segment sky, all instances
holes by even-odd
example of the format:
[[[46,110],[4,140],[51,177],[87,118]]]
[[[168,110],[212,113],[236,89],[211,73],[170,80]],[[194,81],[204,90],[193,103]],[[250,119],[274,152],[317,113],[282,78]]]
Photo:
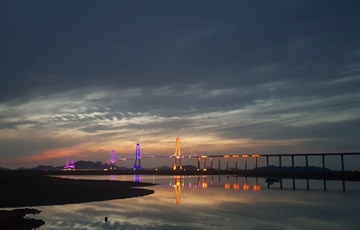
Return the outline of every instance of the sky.
[[[114,149],[118,156],[127,156],[135,151],[135,143],[140,143],[143,151],[149,154],[163,153],[174,154],[176,137],[181,138],[183,153],[210,154],[356,152],[360,151],[360,26],[359,1],[299,1],[215,1],[209,0],[185,1],[58,1],[40,0],[36,1],[0,0],[0,166],[9,168],[32,167],[39,165],[64,165],[67,157],[76,160],[106,161]]]

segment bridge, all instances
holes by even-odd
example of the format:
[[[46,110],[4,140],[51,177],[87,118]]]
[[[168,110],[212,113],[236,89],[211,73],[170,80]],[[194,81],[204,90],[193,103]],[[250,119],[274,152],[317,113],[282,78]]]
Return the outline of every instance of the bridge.
[[[252,159],[255,169],[258,168],[258,158],[266,158],[266,166],[268,167],[270,158],[278,158],[278,165],[280,172],[283,167],[283,158],[290,157],[291,159],[291,168],[293,172],[295,169],[295,158],[301,158],[305,159],[305,164],[306,172],[309,172],[309,158],[312,157],[320,156],[321,158],[323,172],[326,172],[326,156],[338,156],[340,161],[341,172],[345,172],[344,163],[344,156],[356,155],[360,155],[360,152],[327,153],[309,153],[287,154],[246,154],[202,155],[195,154],[187,155],[182,155],[180,138],[176,138],[175,143],[175,151],[173,155],[151,154],[141,155],[140,148],[140,143],[136,144],[136,150],[134,156],[128,157],[121,157],[117,156],[115,150],[112,150],[110,158],[106,163],[112,169],[116,168],[115,163],[118,162],[130,160],[134,160],[133,170],[142,170],[141,159],[150,158],[169,158],[174,159],[173,166],[173,170],[182,171],[184,170],[182,164],[182,159],[188,158],[197,159],[197,171],[216,170],[221,171],[221,159],[225,159],[226,171],[235,170],[235,171],[239,170],[238,163],[239,159],[242,159],[245,171],[248,170],[248,163],[249,159]],[[229,169],[229,161],[233,161],[234,167]],[[201,160],[203,162],[203,166],[201,169]]]

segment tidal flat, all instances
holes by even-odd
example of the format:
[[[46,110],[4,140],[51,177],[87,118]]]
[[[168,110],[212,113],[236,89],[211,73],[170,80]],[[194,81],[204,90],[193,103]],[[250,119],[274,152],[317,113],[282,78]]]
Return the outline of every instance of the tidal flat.
[[[0,210],[0,229],[30,229],[37,228],[46,223],[40,219],[32,219],[25,216],[28,214],[38,214],[41,210],[25,208],[11,210],[11,208],[27,207],[56,205],[75,204],[98,201],[105,201],[115,199],[122,199],[145,196],[155,193],[153,190],[140,188],[142,187],[155,185],[151,183],[133,182],[102,180],[72,179],[62,178],[39,175],[31,172],[14,172],[9,171],[0,173],[1,194],[0,203],[0,208],[6,208],[6,210]]]
[[[59,205],[98,201],[102,201],[116,199],[122,199],[149,195],[154,193],[154,191],[149,189],[139,188],[155,185],[151,183],[116,181],[103,180],[71,179],[62,178],[38,175],[30,172],[24,173],[2,172],[0,176],[1,191],[0,208],[7,208],[33,206]]]

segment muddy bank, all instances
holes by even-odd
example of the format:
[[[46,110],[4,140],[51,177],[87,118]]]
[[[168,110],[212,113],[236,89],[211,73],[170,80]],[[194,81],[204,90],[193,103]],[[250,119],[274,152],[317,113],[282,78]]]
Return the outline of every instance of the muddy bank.
[[[24,208],[26,209],[5,210],[0,210],[0,229],[15,230],[29,230],[38,228],[46,223],[43,221],[44,220],[25,217],[25,215],[30,214],[38,214],[42,211],[35,209]]]
[[[59,205],[98,201],[102,201],[116,199],[122,199],[143,196],[153,194],[153,190],[138,188],[141,187],[154,185],[149,183],[128,182],[101,180],[77,180],[35,175],[28,175],[12,173],[0,173],[0,187],[1,193],[0,204],[0,208],[11,207],[41,206],[50,205]]]

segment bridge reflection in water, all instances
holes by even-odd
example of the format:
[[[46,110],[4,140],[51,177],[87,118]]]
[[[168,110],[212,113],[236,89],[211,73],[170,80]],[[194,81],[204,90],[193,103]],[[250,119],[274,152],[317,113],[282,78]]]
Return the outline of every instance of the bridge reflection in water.
[[[174,188],[175,194],[175,203],[180,205],[181,197],[181,193],[183,190],[194,189],[206,189],[211,187],[229,190],[260,191],[263,188],[270,188],[270,185],[275,185],[275,188],[283,189],[283,178],[246,177],[233,175],[186,175],[166,176],[146,175],[142,178],[140,174],[131,175],[133,182],[148,182],[159,185],[163,187],[170,187]],[[309,184],[308,180],[304,180],[299,179],[300,185],[295,189],[305,190],[309,190],[309,187],[304,184],[307,181],[307,185]],[[316,190],[321,189],[321,180],[314,180],[314,186],[312,189]],[[295,188],[291,188],[291,178],[284,178],[287,183],[286,189],[290,189],[294,190]],[[128,175],[123,175],[121,181],[129,181]],[[332,184],[334,190],[340,189],[341,185]],[[109,180],[116,180],[115,176],[111,175]],[[259,179],[262,185],[261,187],[259,184]],[[360,189],[360,186],[356,188],[356,190]]]
[[[245,178],[245,183],[241,186],[239,183],[239,179],[236,175],[234,183],[230,183],[230,176],[226,176],[226,180],[225,184],[221,184],[221,177],[223,177],[219,175],[217,176],[210,176],[210,178],[207,177],[209,176],[198,176],[194,178],[196,178],[196,182],[197,183],[193,184],[190,177],[189,181],[185,184],[184,176],[171,176],[170,178],[170,182],[168,185],[173,187],[175,190],[176,204],[180,204],[181,190],[183,187],[199,189],[205,189],[209,187],[207,186],[214,187],[222,187],[226,189],[234,189],[238,190],[242,187],[244,191],[245,190],[249,190],[250,186],[249,186],[247,178]],[[260,190],[259,181],[257,177],[256,179],[256,183],[252,188],[256,191]],[[217,182],[218,183],[214,183],[214,177],[218,177]],[[162,186],[166,185],[168,184],[162,184]]]
[[[180,204],[181,193],[182,189],[186,188],[195,189],[205,189],[209,187],[214,187],[223,188],[227,190],[233,189],[234,190],[241,190],[239,189],[247,190],[251,190],[258,191],[262,188],[259,185],[259,179],[255,177],[255,184],[249,185],[247,177],[240,177],[245,179],[243,183],[239,183],[239,176],[226,176],[217,175],[213,176],[169,176],[169,183],[157,183],[162,186],[169,186],[174,188],[175,192],[176,204]],[[133,182],[141,182],[141,175],[135,174],[137,175],[133,175]],[[155,184],[156,182],[155,180],[156,176],[154,176],[151,182]],[[114,175],[110,175],[110,180],[114,180]],[[122,181],[126,181],[125,174]],[[222,177],[224,177],[225,181],[222,181]],[[147,183],[151,181],[146,180]],[[192,182],[195,180],[195,183]],[[185,179],[187,180],[185,183]]]

